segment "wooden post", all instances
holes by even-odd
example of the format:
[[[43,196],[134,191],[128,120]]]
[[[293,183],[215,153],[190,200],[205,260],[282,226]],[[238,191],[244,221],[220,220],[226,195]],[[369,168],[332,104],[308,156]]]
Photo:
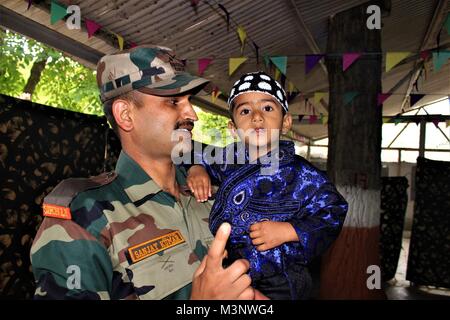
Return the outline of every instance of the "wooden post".
[[[320,299],[384,299],[385,295],[382,289],[373,288],[374,283],[378,288],[381,278],[378,283],[369,280],[374,278],[373,266],[380,267],[379,248],[381,148],[382,108],[377,105],[377,94],[381,92],[381,65],[382,59],[381,30],[367,28],[366,22],[369,16],[366,12],[369,3],[336,14],[329,19],[327,52],[332,53],[358,52],[365,53],[343,73],[341,55],[328,55],[326,61],[329,77],[330,96],[328,129],[329,137],[329,146],[327,168],[329,176],[349,204],[349,208],[343,229],[338,238],[325,255],[321,267],[320,290]],[[346,92],[358,92],[357,96],[350,102],[344,105],[343,99]]]
[[[427,122],[425,120],[421,120],[420,125],[420,131],[419,150],[419,155],[420,157],[424,157],[425,155],[425,149],[426,131],[426,126]]]

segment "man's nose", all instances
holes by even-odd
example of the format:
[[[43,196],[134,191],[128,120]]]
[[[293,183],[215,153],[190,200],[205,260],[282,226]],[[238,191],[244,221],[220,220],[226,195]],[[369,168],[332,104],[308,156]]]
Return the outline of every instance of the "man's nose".
[[[183,119],[189,119],[193,121],[197,121],[198,119],[197,115],[191,103],[189,102],[188,101],[183,109],[183,113],[182,114]]]

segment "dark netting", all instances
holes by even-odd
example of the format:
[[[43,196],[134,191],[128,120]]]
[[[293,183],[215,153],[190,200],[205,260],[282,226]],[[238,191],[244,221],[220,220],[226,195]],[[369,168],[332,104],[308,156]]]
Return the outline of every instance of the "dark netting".
[[[62,180],[69,177],[86,177],[99,174],[105,170],[109,171],[113,169],[120,150],[120,144],[116,136],[108,127],[104,118],[71,112],[0,95],[0,166],[1,188],[0,219],[0,297],[31,298],[34,292],[34,280],[31,270],[29,254],[32,241],[42,219],[41,203],[45,195]],[[108,140],[107,157],[105,162],[105,144]]]
[[[406,177],[382,177],[381,202],[380,231],[380,254],[382,277],[385,282],[395,277],[397,267],[402,245],[402,239],[405,215],[408,201],[408,197],[407,190],[409,185]]]
[[[417,160],[416,183],[416,195],[414,213],[409,252],[406,279],[416,284],[423,285],[427,285],[450,288],[450,169],[450,162],[438,161],[431,160],[420,157]]]

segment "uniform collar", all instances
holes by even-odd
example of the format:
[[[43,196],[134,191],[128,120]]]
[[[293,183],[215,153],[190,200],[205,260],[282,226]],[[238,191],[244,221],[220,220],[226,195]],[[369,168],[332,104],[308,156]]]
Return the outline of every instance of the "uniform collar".
[[[135,202],[149,197],[149,195],[155,195],[160,192],[164,192],[158,184],[144,171],[140,165],[129,156],[126,152],[122,150],[118,159],[115,170],[118,176],[118,181],[131,201]],[[182,186],[186,184],[186,174],[181,167],[176,167],[176,179],[179,185]]]

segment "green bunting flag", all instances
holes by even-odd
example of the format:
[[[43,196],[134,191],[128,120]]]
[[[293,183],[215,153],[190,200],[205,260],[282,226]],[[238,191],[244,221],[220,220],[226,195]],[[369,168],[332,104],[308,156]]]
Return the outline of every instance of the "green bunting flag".
[[[51,24],[54,24],[65,17],[67,14],[67,9],[61,5],[53,1],[51,3]]]

